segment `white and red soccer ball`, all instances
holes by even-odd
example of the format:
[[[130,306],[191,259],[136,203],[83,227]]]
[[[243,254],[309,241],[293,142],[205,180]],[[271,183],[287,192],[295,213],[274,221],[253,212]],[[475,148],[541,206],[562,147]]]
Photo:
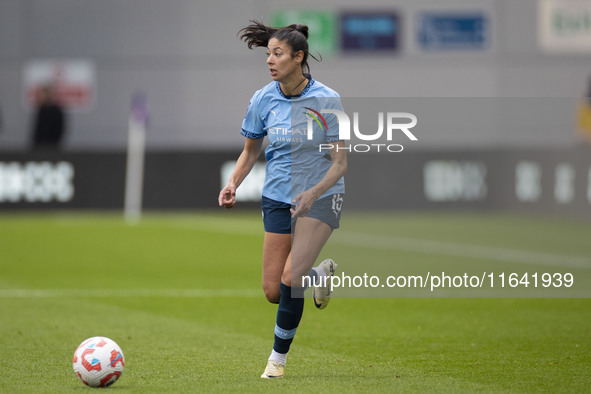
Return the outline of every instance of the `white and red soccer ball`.
[[[87,339],[80,344],[76,350],[73,357],[73,369],[76,374],[84,384],[93,387],[106,387],[112,385],[121,376],[125,362],[123,353],[118,345],[111,339],[104,337],[93,337]]]

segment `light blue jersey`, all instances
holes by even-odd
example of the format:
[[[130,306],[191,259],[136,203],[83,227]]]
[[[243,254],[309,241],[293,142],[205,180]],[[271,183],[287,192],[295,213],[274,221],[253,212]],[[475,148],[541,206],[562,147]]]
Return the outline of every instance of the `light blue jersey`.
[[[321,109],[342,109],[338,93],[310,77],[310,81],[299,96],[285,96],[280,89],[279,82],[273,81],[255,93],[251,100],[245,117],[243,121],[241,134],[247,138],[256,139],[268,137],[270,144],[265,151],[267,163],[265,180],[262,193],[266,198],[290,204],[295,196],[317,184],[325,175],[332,163],[328,152],[319,150],[319,145],[338,141],[338,124],[335,116],[331,114],[320,114]],[[344,193],[344,181],[342,177],[337,183],[324,193],[320,198],[337,193]]]

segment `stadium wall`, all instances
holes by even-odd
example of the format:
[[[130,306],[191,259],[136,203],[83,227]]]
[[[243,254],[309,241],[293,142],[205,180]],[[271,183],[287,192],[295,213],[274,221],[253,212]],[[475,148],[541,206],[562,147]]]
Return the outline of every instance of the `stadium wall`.
[[[243,1],[143,0],[104,1],[82,0],[3,0],[0,4],[0,151],[26,150],[29,145],[31,112],[23,95],[23,70],[31,61],[47,59],[63,60],[82,59],[94,64],[93,101],[86,109],[70,112],[70,126],[66,141],[67,151],[124,150],[130,101],[136,91],[147,93],[152,116],[147,145],[154,149],[233,149],[243,144],[238,132],[249,99],[254,92],[270,80],[264,63],[264,50],[250,51],[236,37],[237,30],[251,19],[269,20],[273,11],[293,9],[327,10],[339,14],[343,12],[394,11],[400,16],[400,45],[396,52],[386,54],[337,52],[311,64],[313,76],[338,90],[345,97],[579,97],[585,92],[591,58],[590,52],[547,52],[540,48],[537,15],[540,0],[445,0],[435,2],[428,0],[369,0],[364,2],[328,0],[324,2],[247,0]],[[425,11],[461,13],[478,11],[485,14],[490,24],[485,46],[477,50],[426,51],[418,44],[416,31],[418,14]],[[541,132],[535,125],[530,129],[515,130],[511,142],[506,136],[488,132],[472,138],[473,146],[482,148],[519,145],[525,148],[535,145],[542,147],[572,146],[576,140],[571,127]],[[467,136],[455,135],[452,145],[462,148]]]

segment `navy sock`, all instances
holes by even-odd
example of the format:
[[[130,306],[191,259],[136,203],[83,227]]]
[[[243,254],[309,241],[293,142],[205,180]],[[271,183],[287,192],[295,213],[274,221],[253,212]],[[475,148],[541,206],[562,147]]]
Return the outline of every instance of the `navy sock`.
[[[292,299],[292,288],[280,282],[280,300],[277,313],[276,325],[274,332],[275,339],[273,349],[278,353],[284,354],[288,352],[292,341],[302,316],[304,305],[303,291],[299,294],[294,294]]]

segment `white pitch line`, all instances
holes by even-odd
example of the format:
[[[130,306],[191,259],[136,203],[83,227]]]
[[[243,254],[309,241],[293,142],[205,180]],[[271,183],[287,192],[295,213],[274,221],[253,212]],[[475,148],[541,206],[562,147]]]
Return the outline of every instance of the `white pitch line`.
[[[262,297],[262,291],[251,289],[238,290],[232,289],[207,290],[203,289],[187,289],[183,290],[167,289],[99,289],[88,290],[76,289],[0,289],[0,299],[6,299],[25,298],[29,299],[44,298],[104,298],[108,297],[119,298],[144,297],[209,298],[249,298]],[[393,292],[385,293],[378,288],[374,289],[365,289],[361,294],[356,291],[360,290],[355,288],[355,295],[349,293],[336,296],[340,298],[369,298],[373,297],[386,298],[469,298],[517,298],[521,297],[534,298],[590,298],[590,291],[571,291],[554,289],[550,291],[540,289],[536,290],[512,290],[502,289],[496,290],[488,289],[484,290],[476,289],[466,291],[461,289],[453,289],[449,290],[439,289],[435,292],[411,290],[403,288]]]
[[[419,253],[490,260],[556,267],[587,269],[591,269],[591,259],[587,258],[544,253],[495,247],[479,246],[447,242],[390,236],[345,232],[335,232],[330,242],[336,242],[344,245],[371,248],[378,248],[388,250],[400,250]]]
[[[93,298],[112,297],[116,298],[137,297],[167,297],[190,298],[243,298],[262,297],[262,290],[254,289],[0,289],[0,298],[82,298],[86,297]]]

